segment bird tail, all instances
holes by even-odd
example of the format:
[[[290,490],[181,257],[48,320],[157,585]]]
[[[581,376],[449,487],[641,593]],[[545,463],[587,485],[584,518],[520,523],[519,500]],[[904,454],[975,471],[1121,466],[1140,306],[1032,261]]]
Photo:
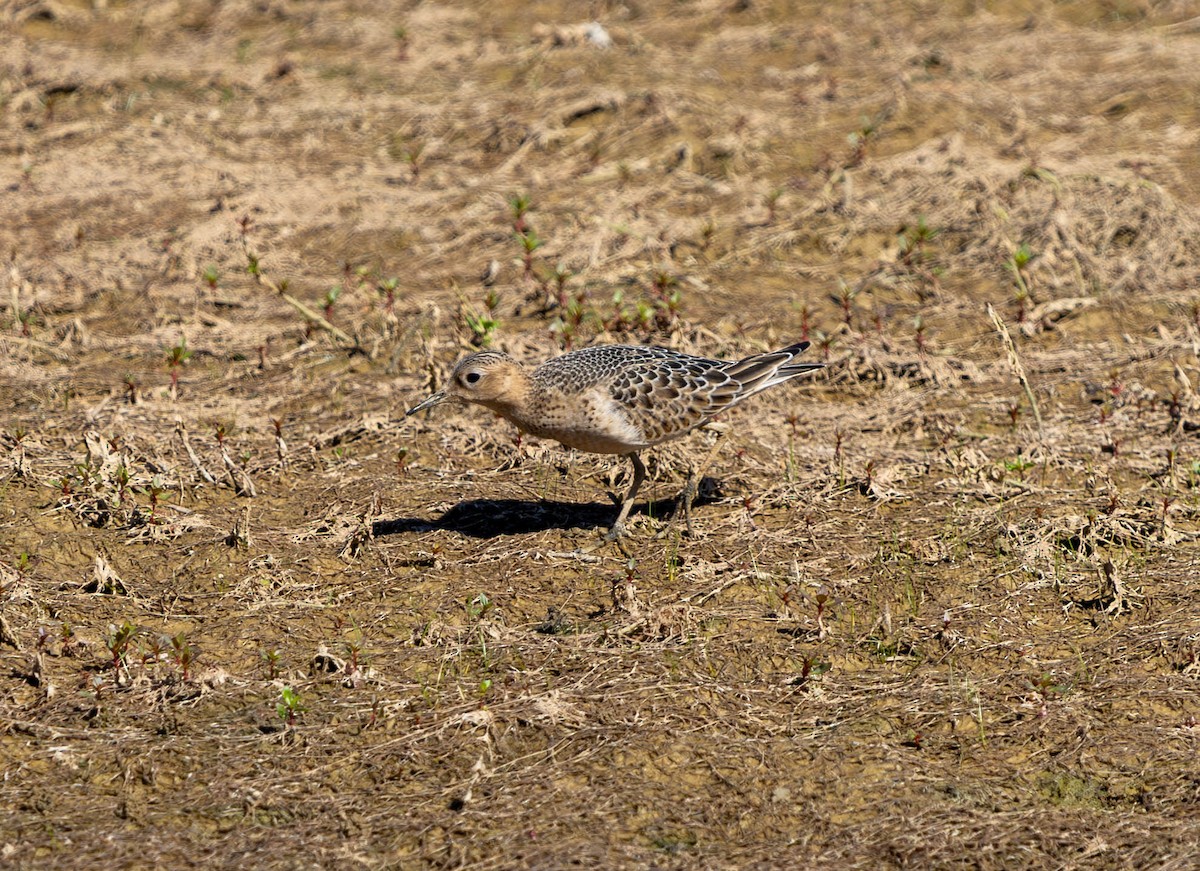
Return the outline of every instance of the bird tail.
[[[739,400],[813,370],[823,368],[823,363],[805,362],[794,362],[797,357],[810,347],[810,343],[806,341],[797,343],[777,351],[752,356],[729,364],[723,368],[723,372],[739,385]]]

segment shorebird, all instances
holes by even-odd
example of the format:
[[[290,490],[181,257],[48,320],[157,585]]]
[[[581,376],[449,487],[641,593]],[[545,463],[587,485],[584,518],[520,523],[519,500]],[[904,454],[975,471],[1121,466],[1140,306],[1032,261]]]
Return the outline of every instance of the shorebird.
[[[781,349],[731,362],[687,355],[667,348],[622,345],[594,346],[564,354],[530,370],[502,351],[481,351],[462,358],[455,366],[447,385],[407,411],[407,417],[450,399],[481,404],[533,436],[555,439],[566,446],[588,452],[625,455],[631,462],[634,477],[606,539],[613,540],[621,536],[634,499],[647,474],[638,452],[688,433],[751,396],[824,365],[795,361],[811,344],[803,341]]]

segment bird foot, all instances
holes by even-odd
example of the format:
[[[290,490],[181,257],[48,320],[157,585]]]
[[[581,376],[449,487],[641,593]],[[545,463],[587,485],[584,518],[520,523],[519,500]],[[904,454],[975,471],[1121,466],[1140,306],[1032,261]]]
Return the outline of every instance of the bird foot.
[[[625,535],[626,531],[627,531],[624,523],[619,523],[610,528],[603,536],[603,540],[610,542],[615,542]]]

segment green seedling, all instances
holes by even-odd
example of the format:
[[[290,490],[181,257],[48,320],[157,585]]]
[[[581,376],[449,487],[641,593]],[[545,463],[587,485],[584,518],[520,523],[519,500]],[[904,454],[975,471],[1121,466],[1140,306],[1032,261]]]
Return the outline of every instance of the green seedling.
[[[538,248],[542,246],[543,242],[532,228],[530,228],[523,232],[518,232],[517,237],[521,244],[523,252],[523,257],[524,277],[527,279],[531,278],[533,273],[533,254]]]
[[[1016,287],[1014,294],[1018,307],[1017,322],[1024,322],[1027,313],[1026,309],[1030,296],[1027,267],[1038,256],[1027,244],[1023,243],[1004,261],[1004,267],[1012,274]]]
[[[220,273],[215,265],[209,263],[205,268],[201,274],[201,278],[210,289],[216,289],[220,279]]]
[[[837,296],[837,301],[843,313],[843,321],[848,329],[852,329],[853,311],[854,301],[859,292],[859,288],[853,288],[844,281],[839,279],[839,288]]]
[[[464,311],[464,318],[468,327],[472,333],[472,342],[478,347],[489,347],[500,324],[498,320],[489,315],[477,315],[468,311]]]
[[[37,323],[37,318],[36,314],[32,308],[16,312],[16,322],[20,324],[20,335],[27,338],[32,336],[32,326]]]
[[[611,332],[623,332],[627,330],[630,322],[629,311],[624,304],[624,291],[618,288],[612,295],[612,313],[608,319],[604,321],[604,327]]]
[[[489,612],[494,605],[486,593],[481,593],[466,603],[466,608],[468,616],[473,620],[478,621]]]
[[[1035,465],[1033,461],[1018,455],[1015,459],[1005,460],[1003,464],[1006,471],[1011,472],[1015,472],[1023,476],[1024,473]]]
[[[160,496],[166,492],[166,488],[162,484],[161,479],[156,474],[148,485],[137,491],[149,498],[150,506],[150,512],[147,523],[158,523],[157,512]]]
[[[183,681],[189,681],[191,668],[195,660],[195,650],[187,643],[184,633],[181,632],[167,639],[170,646],[170,654],[171,658],[180,671]]]
[[[326,293],[323,300],[323,307],[324,315],[327,321],[332,321],[334,308],[343,290],[342,285],[338,284],[331,287]]]
[[[127,665],[126,658],[130,645],[138,633],[137,627],[126,620],[119,626],[110,623],[104,644],[111,657],[111,666],[114,672]]]
[[[297,717],[307,709],[302,704],[300,695],[290,687],[284,687],[281,691],[280,700],[276,705],[277,714],[285,723],[288,728],[294,727]]]
[[[401,147],[401,159],[409,165],[412,178],[415,181],[419,178],[421,165],[420,160],[425,147],[425,143],[418,142],[414,143],[407,143]]]
[[[167,349],[166,355],[171,379],[171,398],[176,400],[178,393],[178,382],[180,370],[192,356],[192,351],[187,348],[186,337],[182,336],[177,344]]]
[[[849,134],[847,138],[852,148],[851,154],[845,168],[853,168],[859,166],[864,162],[869,144],[873,141],[877,134],[877,124],[864,116],[861,120],[860,127]]]
[[[117,492],[118,504],[123,506],[132,499],[129,490],[129,485],[131,480],[131,476],[125,463],[121,462],[116,471],[114,476],[117,487]]]
[[[155,665],[163,659],[170,640],[167,636],[155,636],[143,645],[139,643],[138,647],[141,654],[142,666],[144,671],[149,665]]]
[[[573,274],[565,265],[560,262],[551,271],[550,276],[555,285],[557,301],[559,309],[565,309],[567,306],[567,295],[565,286],[567,281],[571,278]]]
[[[384,309],[389,313],[394,313],[396,291],[399,284],[399,279],[394,277],[382,279],[377,283],[377,289],[383,300]]]
[[[651,283],[656,293],[660,298],[666,296],[668,290],[678,285],[678,279],[670,273],[661,269],[656,269],[652,276]]]
[[[549,328],[550,332],[558,337],[560,347],[564,350],[569,351],[588,311],[585,304],[586,296],[582,290],[569,300],[558,316],[551,324]]]
[[[494,316],[495,312],[499,305],[500,301],[499,293],[493,288],[489,288],[485,294],[483,302],[489,314]]]
[[[649,329],[655,318],[656,310],[655,306],[646,300],[638,300],[635,305],[634,319],[636,324],[641,328],[645,330]]]
[[[813,338],[821,352],[823,362],[828,363],[831,358],[831,350],[836,341],[836,337],[818,330],[813,332]]]
[[[524,235],[529,228],[526,215],[532,208],[531,198],[524,194],[518,194],[509,197],[508,203],[512,217],[512,226],[517,235]]]
[[[809,341],[812,325],[811,319],[812,315],[810,307],[807,303],[801,303],[797,306],[800,319],[800,324],[799,329],[800,335],[799,337],[801,341]]]
[[[803,691],[807,691],[809,684],[813,677],[829,671],[832,667],[830,663],[820,661],[815,654],[802,656],[800,663],[800,674],[789,683]]]
[[[918,266],[927,260],[927,247],[941,232],[928,226],[925,216],[919,216],[915,226],[907,227],[902,227],[897,239],[899,260],[904,266],[911,267]]]
[[[268,670],[268,680],[275,680],[278,675],[281,658],[281,651],[276,648],[271,650],[264,649],[260,651],[260,657],[266,665]]]

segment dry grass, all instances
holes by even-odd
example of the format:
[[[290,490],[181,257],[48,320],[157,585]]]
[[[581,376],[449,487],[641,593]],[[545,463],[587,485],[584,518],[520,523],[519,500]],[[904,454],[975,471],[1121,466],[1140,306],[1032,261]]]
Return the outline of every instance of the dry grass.
[[[1198,858],[1200,423],[1197,109],[1200,33],[1180,2],[792,3],[574,4],[44,2],[0,7],[0,170],[4,193],[0,423],[0,857],[5,866],[506,867],[1194,867]],[[581,554],[611,519],[625,464],[519,439],[474,408],[401,418],[467,348],[488,341],[532,362],[589,342],[644,341],[732,357],[807,334],[828,370],[732,414],[689,540],[671,515],[686,467],[713,443],[704,433],[649,456],[655,483],[626,543]],[[593,17],[609,29],[611,48],[590,45],[580,25]]]

